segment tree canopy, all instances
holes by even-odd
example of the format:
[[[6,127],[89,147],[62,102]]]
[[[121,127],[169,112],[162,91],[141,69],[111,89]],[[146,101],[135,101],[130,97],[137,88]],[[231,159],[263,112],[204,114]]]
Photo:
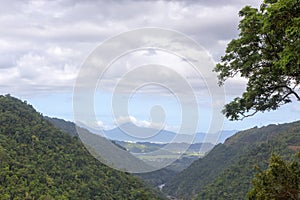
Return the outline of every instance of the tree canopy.
[[[260,173],[257,173],[252,181],[254,187],[248,194],[248,199],[272,199],[276,200],[285,199],[291,199],[298,200],[300,197],[300,161],[299,163],[300,156],[300,151],[297,156],[299,159],[291,162],[285,161],[279,156],[274,154],[271,158],[268,168],[265,170],[258,169]]]
[[[300,148],[300,121],[277,125],[270,125],[259,128],[253,128],[242,131],[229,138],[222,144],[217,145],[204,157],[194,162],[185,170],[181,172],[172,179],[167,182],[163,189],[163,192],[178,198],[203,200],[214,199],[223,200],[247,199],[246,195],[254,186],[250,183],[257,171],[254,166],[258,167],[262,170],[266,170],[269,164],[269,160],[272,154],[279,155],[285,163],[296,162],[300,160],[295,158],[295,154]],[[298,164],[298,175],[299,174],[300,167]],[[291,186],[295,188],[293,184],[289,182]],[[296,168],[293,172],[297,173]],[[267,197],[266,200],[272,200]],[[294,184],[299,184],[296,181]]]
[[[35,111],[33,107],[28,104],[8,95],[4,96],[0,95],[0,200],[17,199],[39,199],[43,200],[48,199],[101,199],[110,200],[115,199],[150,200],[163,199],[159,194],[145,186],[141,181],[131,175],[109,168],[91,156],[85,147],[77,137],[72,137],[74,134],[68,134],[56,128],[51,124],[39,113]],[[65,129],[70,130],[74,129],[65,124]]]
[[[300,0],[265,0],[261,5],[259,9],[248,6],[244,7],[239,13],[242,18],[238,27],[240,32],[238,38],[233,40],[228,44],[225,55],[221,57],[221,62],[217,64],[214,70],[218,73],[219,83],[221,86],[229,78],[240,76],[248,79],[246,90],[241,97],[238,97],[224,107],[223,113],[231,120],[236,120],[251,116],[260,111],[264,111],[275,110],[280,106],[293,100],[300,101],[299,87],[300,81]]]

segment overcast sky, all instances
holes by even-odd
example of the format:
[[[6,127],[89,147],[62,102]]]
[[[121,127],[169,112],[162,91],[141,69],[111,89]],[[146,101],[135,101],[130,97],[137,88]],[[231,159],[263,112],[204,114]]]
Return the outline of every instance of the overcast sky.
[[[91,52],[100,44],[111,37],[130,30],[147,27],[156,27],[174,30],[186,35],[205,48],[215,63],[217,62],[224,53],[227,43],[238,35],[237,27],[239,20],[238,11],[246,5],[259,6],[260,0],[237,0],[219,1],[215,0],[183,1],[133,1],[129,0],[113,1],[87,1],[72,0],[50,1],[14,1],[2,0],[0,5],[0,90],[2,94],[10,93],[12,95],[28,101],[39,111],[47,115],[73,120],[72,101],[73,89],[76,78],[82,65]],[[117,120],[124,122],[130,120],[141,126],[149,126],[149,110],[154,105],[160,104],[164,108],[168,118],[165,125],[167,129],[174,130],[180,126],[180,120],[176,118],[180,112],[176,98],[163,95],[164,91],[160,90],[155,97],[150,95],[154,88],[146,88],[148,92],[144,91],[148,95],[137,94],[129,108],[131,114],[129,118],[114,119],[111,115],[111,107],[102,105],[110,105],[112,92],[108,89],[97,96],[99,104],[94,106],[100,110],[98,118],[99,126],[106,128],[112,128]],[[231,122],[225,121],[224,129],[242,129],[274,123],[279,123],[293,121],[298,119],[300,109],[298,104],[291,104],[273,112],[261,114],[241,122]],[[144,63],[153,53],[141,51],[120,59],[115,64],[120,69],[127,66],[139,65],[141,59]],[[225,86],[226,102],[243,92],[245,81],[241,79],[235,79]],[[211,101],[206,91],[199,89],[198,93],[199,109],[203,111],[201,121],[206,124],[210,123],[209,116],[209,107],[204,106]],[[187,77],[193,72],[173,63],[177,60],[172,55],[168,55],[164,52],[160,52],[154,59],[167,62]],[[116,70],[106,75],[106,85],[114,81],[114,77],[121,76],[122,70]],[[205,131],[208,127],[204,125],[199,131]],[[151,74],[150,70],[147,74]]]

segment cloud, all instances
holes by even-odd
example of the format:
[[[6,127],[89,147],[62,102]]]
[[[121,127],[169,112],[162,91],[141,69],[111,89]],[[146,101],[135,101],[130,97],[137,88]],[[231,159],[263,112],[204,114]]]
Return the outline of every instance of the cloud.
[[[14,91],[20,94],[31,94],[37,92],[41,92],[46,93],[52,90],[53,91],[57,90],[58,91],[64,90],[73,86],[73,81],[77,74],[77,70],[71,63],[65,62],[59,63],[54,60],[48,60],[52,57],[46,57],[45,55],[41,55],[33,53],[29,53],[23,55],[15,61],[15,66],[10,68],[0,69],[0,73],[3,77],[0,81],[2,91],[8,90],[5,92],[10,93],[13,87]],[[4,74],[10,74],[5,78]]]
[[[245,0],[215,1],[134,1],[130,0],[118,1],[77,1],[73,0],[61,1],[17,1],[13,3],[6,0],[0,2],[0,24],[1,28],[0,47],[0,87],[2,92],[6,93],[36,95],[40,93],[55,92],[72,92],[77,72],[85,59],[96,46],[108,38],[121,32],[141,27],[158,27],[174,29],[187,35],[205,47],[216,61],[223,54],[227,41],[237,36],[238,12],[241,7],[250,2]],[[177,70],[188,77],[193,83],[192,71],[173,65]],[[166,57],[158,59],[174,64],[174,60]],[[140,61],[128,61],[127,65],[134,65]],[[252,5],[257,5],[259,1],[251,1]],[[118,76],[122,70],[111,75]],[[108,78],[107,84],[114,82]],[[149,52],[148,57],[153,56]]]
[[[178,131],[179,127],[177,126],[165,124],[152,122],[151,121],[143,120],[139,120],[135,117],[130,115],[128,116],[119,116],[115,121],[115,127],[128,123],[131,123],[139,127],[150,128],[160,130],[162,129],[171,131],[176,132]],[[111,128],[113,126],[106,126]],[[103,127],[103,124],[102,125]]]
[[[96,127],[92,127],[96,130],[100,130],[98,129],[103,130],[110,130],[114,128],[115,128],[115,126],[111,124],[104,123],[103,121],[99,120],[97,120],[97,124]]]
[[[131,116],[119,116],[115,121],[116,124],[119,125],[125,124],[127,123],[131,123],[135,124],[137,123],[137,119],[135,117]]]

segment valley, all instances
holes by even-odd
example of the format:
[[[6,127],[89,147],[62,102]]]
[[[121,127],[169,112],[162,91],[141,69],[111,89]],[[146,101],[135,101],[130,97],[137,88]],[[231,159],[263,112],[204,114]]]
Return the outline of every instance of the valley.
[[[86,151],[80,142],[75,124],[61,119],[45,117],[38,113],[28,104],[10,96],[0,96],[0,104],[2,112],[0,116],[1,122],[0,159],[1,157],[2,176],[7,178],[1,180],[1,197],[14,197],[28,195],[32,197],[39,195],[42,190],[46,190],[49,197],[58,197],[74,195],[69,193],[60,193],[58,189],[54,194],[51,190],[67,180],[69,187],[78,182],[89,185],[93,179],[103,180],[101,173],[115,174],[104,178],[106,182],[117,177],[122,181],[131,181],[143,190],[148,199],[216,199],[243,199],[251,188],[251,178],[255,173],[255,165],[265,169],[271,154],[276,153],[289,161],[297,151],[300,144],[300,122],[277,125],[270,125],[260,128],[256,127],[248,130],[238,132],[225,140],[225,142],[214,145],[207,143],[195,143],[190,145],[186,152],[182,154],[186,143],[171,143],[174,147],[174,152],[169,152],[165,155],[146,157],[143,159],[153,159],[157,162],[170,159],[170,154],[175,156],[182,155],[176,161],[164,168],[152,172],[132,174],[131,175],[114,170],[93,159]],[[123,152],[121,161],[124,167],[130,167],[129,163],[136,165],[140,165],[141,160],[131,155],[140,154],[146,154],[164,148],[165,143],[115,141],[109,141],[85,129],[89,139],[102,148],[107,148],[107,141]],[[81,170],[88,171],[91,167],[100,168],[99,175],[83,175]],[[13,192],[19,190],[12,186],[13,177],[19,183],[24,184],[24,193]],[[19,173],[25,170],[26,175],[31,177],[29,182],[25,184],[24,176]],[[106,192],[102,190],[98,195],[117,195],[120,193],[109,193],[110,189]],[[62,164],[76,172],[63,171]],[[34,173],[42,173],[47,179],[40,177],[35,177]],[[81,194],[85,196],[90,195],[93,189]],[[31,185],[31,181],[37,181],[40,185]],[[109,156],[114,156],[115,152],[108,151]],[[136,199],[134,195],[130,197],[125,199]],[[41,165],[33,170],[37,163]],[[139,179],[143,180],[145,186],[141,183]],[[28,192],[35,189],[35,193]],[[48,153],[42,156],[43,151]],[[118,186],[118,191],[123,190]],[[8,174],[16,174],[14,177]],[[139,191],[136,195],[142,195]],[[81,191],[84,188],[77,188]],[[126,180],[122,179],[127,176]],[[78,190],[74,188],[74,192]]]

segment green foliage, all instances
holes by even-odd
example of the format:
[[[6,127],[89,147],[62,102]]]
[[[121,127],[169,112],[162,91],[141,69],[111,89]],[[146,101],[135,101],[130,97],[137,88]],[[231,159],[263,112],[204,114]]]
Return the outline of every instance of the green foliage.
[[[281,199],[298,200],[300,197],[300,151],[298,154],[298,160],[290,161],[292,162],[284,161],[280,156],[273,154],[270,159],[268,168],[266,170],[262,170],[258,167],[259,173],[255,174],[255,178],[252,180],[253,188],[248,194],[248,198],[252,200],[262,200],[266,199],[271,200],[283,200]]]
[[[256,172],[254,166],[258,166],[263,169],[267,168],[268,161],[270,157],[274,152],[282,156],[287,160],[291,158],[297,148],[300,148],[300,122],[294,122],[294,123],[278,125],[271,125],[261,128],[254,128],[244,131],[238,133],[226,140],[224,144],[219,144],[204,157],[196,161],[189,167],[175,177],[165,185],[163,191],[178,198],[189,199],[195,198],[200,200],[213,199],[245,199],[247,193],[251,188],[251,180]]]
[[[0,199],[99,199],[103,200],[116,199],[161,199],[145,186],[141,181],[131,175],[114,170],[104,165],[90,155],[83,145],[79,142],[77,138],[63,132],[52,125],[40,114],[35,111],[32,106],[8,95],[0,97]]]
[[[223,113],[231,120],[243,119],[245,117],[253,115],[260,111],[276,110],[280,105],[291,102],[293,96],[299,101],[300,97],[297,92],[299,88],[300,78],[300,0],[266,0],[261,5],[260,9],[253,8],[249,6],[244,7],[239,14],[242,18],[239,24],[240,33],[238,38],[233,40],[228,44],[225,55],[221,57],[221,63],[216,65],[215,71],[219,73],[218,77],[220,86],[229,78],[239,75],[247,79],[248,81],[246,90],[241,97],[237,97],[230,103],[225,106]]]

